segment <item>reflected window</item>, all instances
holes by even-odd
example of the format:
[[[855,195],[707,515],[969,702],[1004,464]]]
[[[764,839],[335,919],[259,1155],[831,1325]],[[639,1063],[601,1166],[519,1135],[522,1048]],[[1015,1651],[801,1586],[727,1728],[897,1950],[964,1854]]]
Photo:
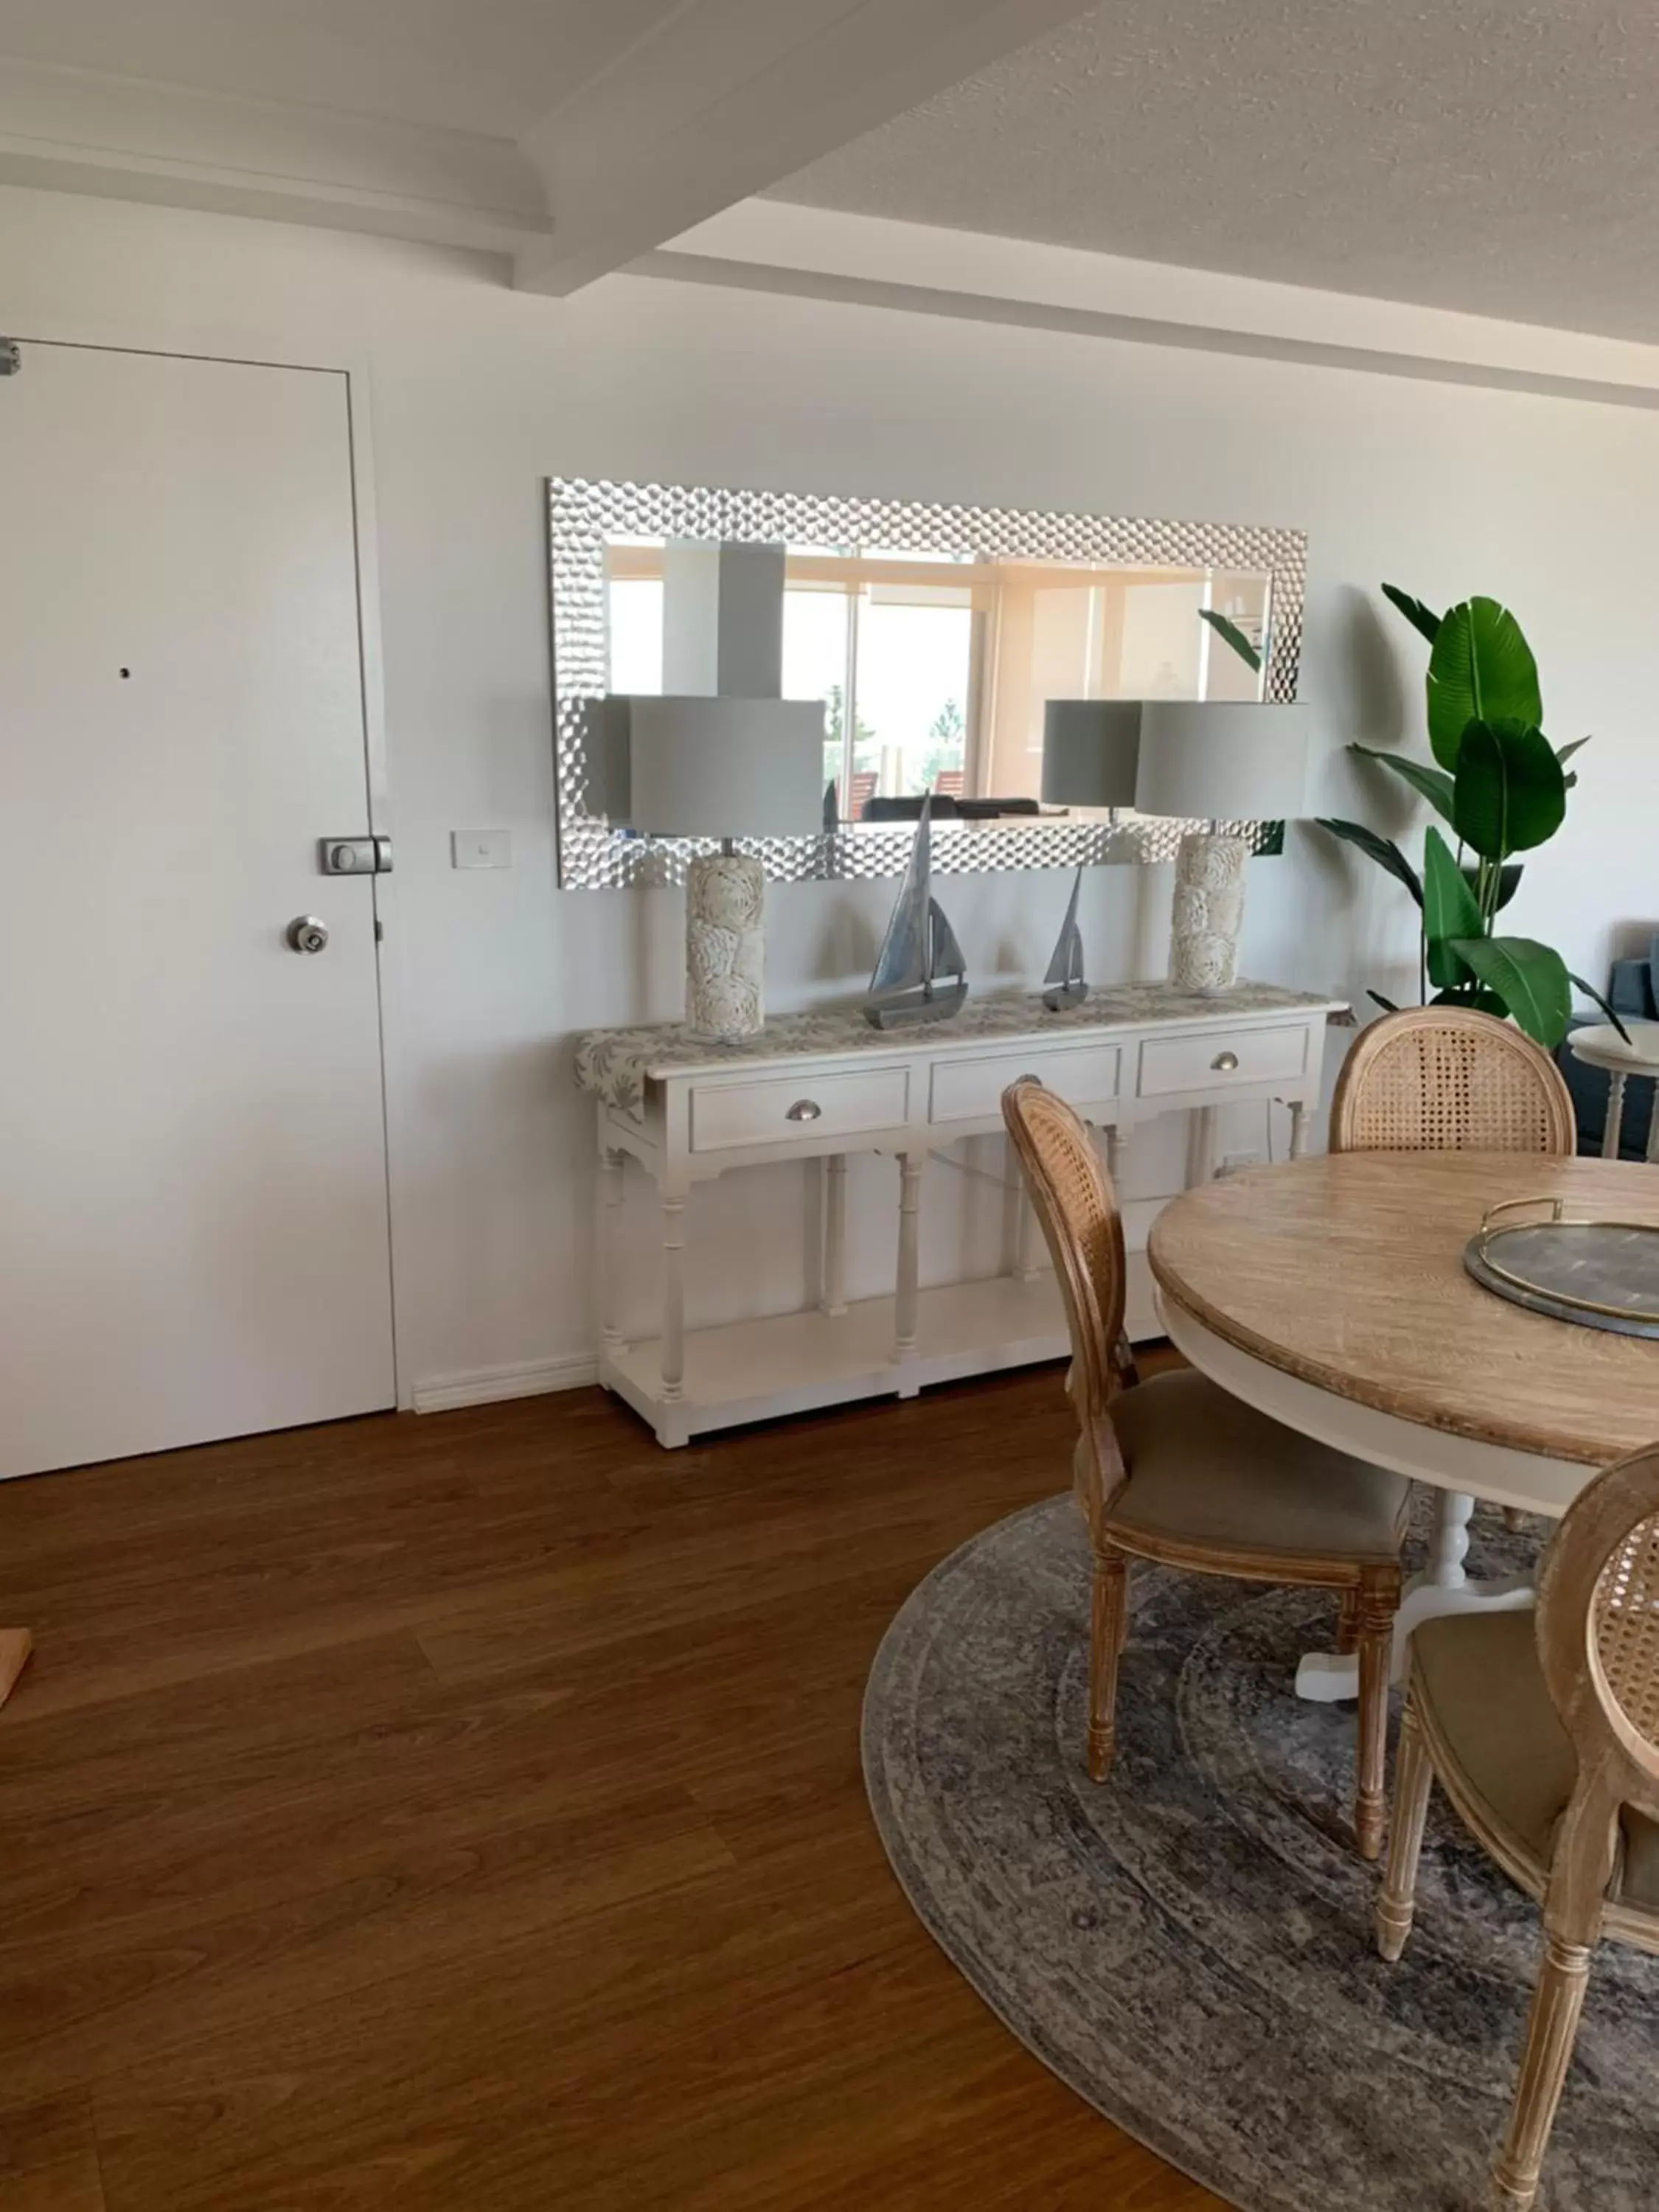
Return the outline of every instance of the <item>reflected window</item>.
[[[784,697],[823,699],[825,709],[824,777],[843,819],[860,820],[872,798],[1035,798],[1040,791],[1045,703],[1052,698],[1261,698],[1262,676],[1201,617],[1223,613],[1265,659],[1270,618],[1270,575],[1154,564],[1105,566],[1044,560],[988,560],[867,548],[795,545],[777,549],[782,557],[782,690]],[[618,538],[606,545],[610,689],[621,692],[659,692],[664,686],[665,542]]]

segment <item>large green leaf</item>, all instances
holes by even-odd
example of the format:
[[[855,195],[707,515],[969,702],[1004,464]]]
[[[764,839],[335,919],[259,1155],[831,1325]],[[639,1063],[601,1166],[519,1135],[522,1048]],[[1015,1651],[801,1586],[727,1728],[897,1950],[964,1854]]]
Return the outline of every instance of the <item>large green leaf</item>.
[[[1542,708],[1536,665],[1530,648],[1514,617],[1495,600],[1477,597],[1452,608],[1440,624],[1432,648],[1427,682],[1428,721],[1431,750],[1441,766],[1455,774],[1465,727],[1473,720],[1512,720],[1530,726],[1542,722]]]
[[[1577,974],[1570,972],[1569,981],[1595,1003],[1627,1045],[1632,1042],[1630,1034],[1619,1013],[1595,987]]]
[[[1519,938],[1471,938],[1456,941],[1454,947],[1482,982],[1500,997],[1519,1027],[1546,1048],[1553,1050],[1565,1035],[1571,1006],[1571,982],[1559,952],[1534,940]]]
[[[1455,986],[1468,975],[1470,969],[1452,948],[1452,941],[1481,935],[1484,923],[1476,899],[1439,830],[1431,825],[1425,833],[1424,876],[1424,930],[1427,945],[1428,979],[1443,988]]]
[[[1495,993],[1469,981],[1460,986],[1440,990],[1429,1003],[1435,1005],[1457,1005],[1492,1013],[1503,1019],[1509,1012],[1504,1001]]]
[[[1474,851],[1488,860],[1504,860],[1512,853],[1541,845],[1559,829],[1565,814],[1566,797],[1563,770],[1553,750],[1537,726],[1507,720],[1488,721],[1478,719],[1469,722],[1463,738],[1455,781],[1453,822],[1457,832]]]
[[[1396,844],[1360,824],[1334,818],[1318,817],[1319,825],[1340,838],[1358,847],[1408,889],[1420,908],[1424,899],[1423,885],[1410,861]]]
[[[1442,620],[1424,603],[1394,586],[1385,583],[1381,587],[1385,597],[1432,645],[1436,641]]]
[[[1556,749],[1556,757],[1565,769],[1568,760],[1591,740],[1588,735]],[[1568,770],[1565,777],[1565,787],[1570,791],[1577,787],[1579,779],[1576,770]]]
[[[1212,610],[1200,609],[1199,614],[1252,671],[1259,673],[1262,664],[1261,653],[1242,629],[1224,615]]]
[[[1402,755],[1355,743],[1350,746],[1350,750],[1382,763],[1424,798],[1449,822],[1452,819],[1454,779],[1444,770]]]

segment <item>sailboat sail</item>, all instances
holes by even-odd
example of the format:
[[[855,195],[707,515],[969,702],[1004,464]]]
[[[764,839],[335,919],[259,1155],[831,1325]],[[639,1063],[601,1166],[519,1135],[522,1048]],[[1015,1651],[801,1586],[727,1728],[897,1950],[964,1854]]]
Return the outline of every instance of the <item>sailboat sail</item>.
[[[1085,979],[1083,948],[1077,918],[1083,870],[1079,866],[1075,877],[1066,911],[1044,981],[1043,1003],[1052,1012],[1086,998],[1088,987]]]
[[[967,997],[966,962],[945,915],[931,894],[931,799],[924,799],[916,834],[899,895],[880,951],[863,1012],[872,1025],[883,1028],[941,1018],[957,1011]],[[942,976],[953,979],[941,986]]]

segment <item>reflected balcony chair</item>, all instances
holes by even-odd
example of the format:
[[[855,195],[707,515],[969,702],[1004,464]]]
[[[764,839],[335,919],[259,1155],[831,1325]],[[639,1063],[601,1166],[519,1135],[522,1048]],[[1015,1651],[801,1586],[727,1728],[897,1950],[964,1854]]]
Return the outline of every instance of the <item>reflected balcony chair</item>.
[[[1503,1870],[1543,1908],[1543,1946],[1509,2127],[1493,2169],[1492,2205],[1504,2212],[1531,2207],[1575,2044],[1593,1953],[1604,1936],[1659,1954],[1659,1445],[1604,1471],[1580,1493],[1555,1532],[1542,1565],[1535,1612],[1475,1613],[1427,1620],[1414,1629],[1396,1772],[1394,1829],[1387,1874],[1376,1912],[1377,1949],[1387,1961],[1400,1959],[1411,1927],[1426,1809],[1436,1776],[1463,1823]]]
[[[1191,1369],[1138,1381],[1124,1333],[1125,1250],[1116,1195],[1084,1123],[1071,1108],[1033,1079],[1023,1079],[1003,1093],[1004,1118],[1064,1294],[1073,1358],[1068,1386],[1079,1423],[1073,1476],[1093,1550],[1087,1747],[1088,1772],[1104,1781],[1114,1759],[1119,1656],[1127,1632],[1128,1561],[1141,1558],[1186,1571],[1339,1591],[1359,1661],[1358,1755],[1353,1826],[1363,1856],[1379,1856],[1385,1816],[1384,1774],[1393,1625],[1401,1590],[1401,1553],[1411,1489],[1406,1479],[1320,1445],[1254,1410]]]
[[[1459,1007],[1424,1006],[1390,1013],[1363,1030],[1348,1054],[1337,1085],[1331,1113],[1329,1147],[1334,1153],[1359,1151],[1522,1152],[1570,1158],[1577,1148],[1574,1115],[1565,1082],[1547,1054],[1519,1030],[1486,1013]]]

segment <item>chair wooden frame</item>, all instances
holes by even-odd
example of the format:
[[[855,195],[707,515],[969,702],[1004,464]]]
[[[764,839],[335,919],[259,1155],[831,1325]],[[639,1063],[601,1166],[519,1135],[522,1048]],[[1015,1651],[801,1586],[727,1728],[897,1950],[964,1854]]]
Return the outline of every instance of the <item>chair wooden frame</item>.
[[[1412,1925],[1418,1869],[1430,1792],[1437,1775],[1464,1825],[1517,1885],[1542,1905],[1545,1941],[1508,2130],[1492,2170],[1493,2204],[1503,2212],[1522,2212],[1534,2202],[1547,2142],[1571,2058],[1593,1953],[1603,1935],[1659,1954],[1659,1914],[1610,1896],[1620,1856],[1621,1819],[1626,1807],[1659,1823],[1659,1444],[1609,1468],[1579,1495],[1553,1536],[1540,1571],[1534,1634],[1549,1697],[1577,1755],[1577,1778],[1547,1866],[1516,1851],[1483,1815],[1480,1801],[1414,1690],[1407,1693],[1396,1772],[1395,1827],[1386,1879],[1376,1911],[1376,1948],[1386,1960],[1400,1958]]]
[[[1534,1152],[1541,1156],[1571,1157],[1576,1151],[1576,1123],[1571,1097],[1561,1073],[1544,1049],[1515,1027],[1484,1012],[1458,1006],[1423,1006],[1389,1013],[1362,1031],[1348,1053],[1336,1086],[1330,1118],[1329,1149],[1333,1151],[1460,1151]],[[1486,1099],[1476,1103],[1468,1079],[1478,1069],[1494,1079]],[[1440,1067],[1431,1073],[1430,1055],[1438,1055]]]
[[[1087,1740],[1087,1769],[1096,1783],[1106,1780],[1116,1751],[1115,1704],[1120,1656],[1127,1633],[1128,1561],[1136,1556],[1187,1571],[1285,1585],[1329,1588],[1340,1595],[1340,1639],[1359,1659],[1358,1749],[1354,1820],[1358,1849],[1368,1859],[1379,1856],[1386,1814],[1385,1759],[1394,1619],[1402,1593],[1400,1565],[1176,1540],[1129,1529],[1113,1513],[1114,1502],[1129,1480],[1112,1419],[1112,1401],[1139,1381],[1124,1329],[1126,1269],[1121,1218],[1112,1185],[1084,1123],[1072,1108],[1030,1077],[1004,1091],[1004,1119],[1065,1297],[1073,1357],[1068,1384],[1081,1431],[1073,1479],[1093,1553]]]

